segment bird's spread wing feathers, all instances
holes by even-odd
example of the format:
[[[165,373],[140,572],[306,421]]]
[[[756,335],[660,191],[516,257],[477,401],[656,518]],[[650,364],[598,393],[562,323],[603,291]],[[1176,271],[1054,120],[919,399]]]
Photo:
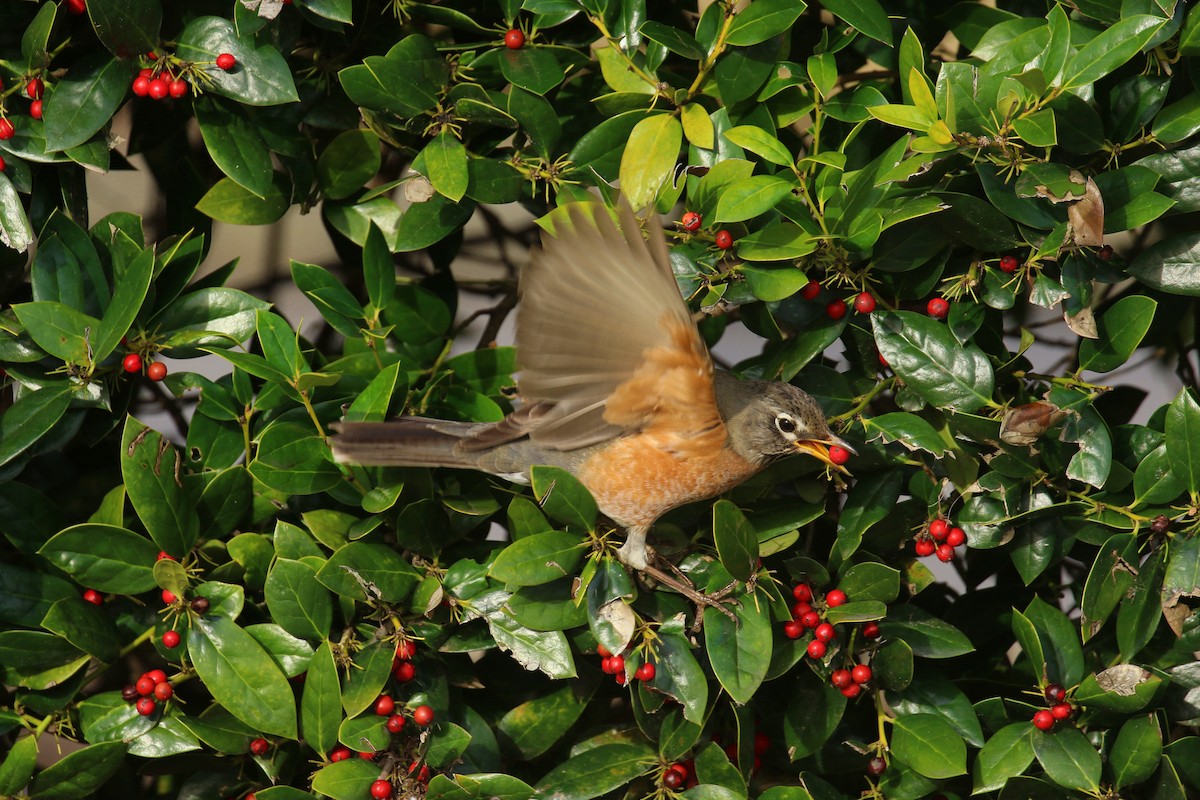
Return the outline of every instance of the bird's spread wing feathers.
[[[599,204],[570,206],[556,236],[549,237],[522,274],[517,325],[519,384],[524,401],[539,410],[527,431],[536,443],[559,450],[575,449],[630,431],[661,432],[676,431],[679,449],[723,444],[725,432],[714,398],[712,362],[674,280],[662,231],[652,224],[648,243],[627,204],[620,209],[620,228]]]

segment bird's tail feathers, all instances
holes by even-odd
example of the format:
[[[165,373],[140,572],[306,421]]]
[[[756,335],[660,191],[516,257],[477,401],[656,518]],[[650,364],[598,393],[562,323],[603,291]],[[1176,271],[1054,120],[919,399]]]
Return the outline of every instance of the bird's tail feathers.
[[[331,443],[335,462],[374,466],[419,466],[426,467],[477,468],[474,456],[460,452],[456,446],[460,440],[473,434],[480,427],[479,423],[456,422],[415,417],[405,417],[387,422],[344,422],[336,426],[337,435],[332,438]]]

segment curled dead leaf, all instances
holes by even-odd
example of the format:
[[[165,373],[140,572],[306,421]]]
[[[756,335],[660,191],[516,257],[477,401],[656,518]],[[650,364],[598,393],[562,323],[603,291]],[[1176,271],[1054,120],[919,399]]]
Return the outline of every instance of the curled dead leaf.
[[[1088,178],[1084,197],[1069,205],[1067,209],[1072,241],[1078,246],[1099,246],[1103,244],[1104,212],[1103,198],[1097,185],[1093,179]]]
[[[1097,684],[1104,690],[1122,696],[1133,696],[1137,686],[1144,682],[1150,677],[1151,673],[1139,666],[1130,664],[1121,664],[1104,670],[1095,675]]]
[[[1034,444],[1050,427],[1063,419],[1067,413],[1052,404],[1042,401],[1037,401],[1012,408],[1007,412],[1001,426],[1000,437],[1006,443],[1018,446],[1028,446]]]

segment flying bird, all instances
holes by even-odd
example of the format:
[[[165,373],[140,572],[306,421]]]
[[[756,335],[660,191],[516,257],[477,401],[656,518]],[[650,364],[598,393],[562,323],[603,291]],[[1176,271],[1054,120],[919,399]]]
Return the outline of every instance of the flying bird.
[[[532,465],[556,466],[570,472],[592,493],[601,512],[627,532],[617,556],[625,565],[646,573],[696,601],[711,605],[707,597],[654,566],[646,538],[653,522],[672,508],[723,493],[783,456],[805,453],[842,472],[829,456],[831,445],[854,450],[831,431],[820,407],[810,395],[787,382],[740,379],[715,367],[671,271],[664,234],[659,226],[650,224],[648,242],[631,208],[621,205],[619,227],[608,210],[595,202],[571,205],[520,275],[516,334],[518,382],[522,404],[499,422],[483,423],[404,417],[388,422],[343,422],[331,444],[337,462],[365,465],[443,467],[477,470],[526,484]]]

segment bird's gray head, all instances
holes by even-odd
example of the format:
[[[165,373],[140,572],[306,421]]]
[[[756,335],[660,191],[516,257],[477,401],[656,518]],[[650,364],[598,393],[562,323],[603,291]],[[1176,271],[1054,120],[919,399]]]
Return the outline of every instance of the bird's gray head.
[[[790,384],[776,381],[739,381],[731,377],[716,383],[718,405],[729,429],[730,443],[738,453],[748,460],[763,465],[782,456],[806,453],[844,473],[843,467],[833,464],[829,456],[829,445],[837,445],[853,452],[852,448],[830,430],[821,407],[810,395]]]

